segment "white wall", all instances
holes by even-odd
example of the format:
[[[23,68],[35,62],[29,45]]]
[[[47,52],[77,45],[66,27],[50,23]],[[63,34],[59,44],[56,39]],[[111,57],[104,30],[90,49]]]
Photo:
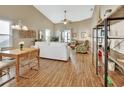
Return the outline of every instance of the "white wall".
[[[21,20],[23,25],[29,26],[28,27],[28,28],[37,32],[39,30],[45,30],[45,28],[47,28],[51,30],[52,31],[54,31],[54,25],[49,19],[39,12],[36,8],[31,5],[0,5],[0,19],[4,20],[8,20],[12,22],[12,24],[17,24],[19,19],[20,20]],[[33,38],[20,38],[19,36],[19,32],[17,31],[13,31],[14,35],[13,36],[13,45],[14,47],[18,47],[18,42],[22,40],[24,40],[26,42],[25,46],[28,47],[33,43],[31,42],[35,39]]]
[[[111,31],[110,35],[113,37],[123,37],[124,38],[124,21],[121,21],[117,23],[112,25],[111,27]],[[123,41],[120,45],[120,48],[119,46],[113,49],[119,52],[124,54],[124,39],[113,39],[111,41],[111,48],[112,48],[116,45],[118,44],[116,43]]]
[[[94,11],[92,17],[92,29],[97,26],[99,20],[101,17],[101,22],[103,20],[108,16],[109,16],[114,12],[121,6],[119,5],[96,5],[94,9]],[[104,17],[105,11],[108,9],[112,9],[112,12],[105,16]],[[117,26],[116,27],[114,26],[113,31],[114,29],[115,30]],[[112,30],[113,35],[114,33]],[[91,32],[91,34],[92,34],[92,33]]]
[[[102,19],[106,18],[116,11],[118,8],[119,7],[121,6],[119,5],[101,5],[101,17]],[[106,14],[106,16],[104,16],[105,12],[107,9],[112,9],[111,13]]]
[[[78,40],[82,40],[83,38],[82,39],[82,34],[80,33],[85,32],[89,35],[87,36],[91,36],[90,32],[91,34],[91,19],[86,19],[86,20],[78,22],[77,22],[72,23],[72,26],[73,32],[77,33],[77,38]],[[89,39],[88,37],[87,39]]]
[[[66,26],[63,24],[55,24],[55,33],[56,35],[60,35],[60,32],[67,28],[67,29],[71,29],[72,33],[76,33],[76,35],[75,39],[79,40],[83,40],[83,38],[81,36],[81,32],[85,32],[90,35],[91,31],[91,19],[86,19],[88,20],[85,20],[77,22],[72,22],[66,25]]]
[[[98,24],[99,18],[100,16],[101,20],[102,20],[106,19],[105,18],[109,16],[118,9],[119,6],[120,8],[120,5],[96,5],[94,9],[94,11],[92,17],[92,28],[96,26]],[[112,9],[112,12],[108,14],[105,16],[104,17],[105,11],[108,9]]]

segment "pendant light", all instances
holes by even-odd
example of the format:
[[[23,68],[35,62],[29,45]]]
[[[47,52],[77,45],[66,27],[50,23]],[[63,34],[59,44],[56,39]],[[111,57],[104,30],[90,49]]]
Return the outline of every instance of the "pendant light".
[[[22,24],[21,20],[18,20],[18,24],[15,24],[11,26],[12,29],[19,30],[28,30],[28,27]]]
[[[66,15],[66,10],[64,10],[65,15],[63,16],[65,17],[63,21],[65,22],[63,22],[66,26],[67,22]]]

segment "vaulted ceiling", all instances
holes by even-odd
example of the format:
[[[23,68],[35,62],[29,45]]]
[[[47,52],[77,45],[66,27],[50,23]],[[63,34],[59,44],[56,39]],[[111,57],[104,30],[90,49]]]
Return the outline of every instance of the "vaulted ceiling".
[[[66,15],[67,19],[72,21],[72,22],[84,20],[92,17],[94,6],[95,5],[35,5],[34,7],[37,9],[49,19],[54,23],[60,23],[64,18],[64,10],[68,11],[67,12]]]

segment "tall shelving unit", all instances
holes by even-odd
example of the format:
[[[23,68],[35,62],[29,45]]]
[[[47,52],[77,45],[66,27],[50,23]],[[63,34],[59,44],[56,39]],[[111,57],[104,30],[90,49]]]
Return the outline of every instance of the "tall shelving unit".
[[[93,36],[92,35],[93,39],[92,39],[93,41],[92,41],[92,44],[93,44],[93,55],[92,55],[92,62],[93,62],[96,68],[96,75],[100,77],[100,79],[102,82],[104,86],[104,78],[103,79],[104,71],[103,71],[103,66],[99,66],[99,61],[98,61],[98,46],[99,46],[99,39],[104,39],[104,37],[103,36],[99,36],[99,34],[98,33],[101,33],[102,31],[104,31],[104,25],[97,25],[96,28],[93,28],[93,34],[92,34]],[[107,28],[109,28],[110,25],[107,25]],[[104,64],[101,64],[101,65],[104,65]],[[94,34],[95,34],[95,37]],[[95,48],[97,48],[95,49]],[[110,30],[110,29],[109,29]],[[94,51],[95,50],[95,51]]]
[[[92,61],[94,64],[94,52],[96,52],[95,58],[96,60],[95,59],[96,65],[95,64],[96,70],[96,75],[100,76],[101,79],[104,86],[106,87],[110,86],[108,84],[108,78],[109,76],[112,81],[113,85],[114,86],[124,86],[124,75],[119,74],[116,72],[109,72],[108,69],[108,61],[109,59],[107,53],[108,55],[108,49],[107,51],[108,44],[108,40],[111,39],[124,39],[124,37],[110,37],[109,38],[108,33],[111,29],[110,29],[112,24],[114,24],[120,21],[120,20],[124,20],[124,6],[119,7],[112,15],[111,15],[107,18],[101,21],[96,27],[96,28],[93,28],[93,34],[92,38],[93,36],[93,42],[92,40],[93,46],[93,50]],[[104,39],[103,37],[104,41],[104,64],[102,68],[103,68],[103,73],[102,75],[100,71],[99,73],[98,58],[98,53],[97,55],[98,49],[98,39],[99,39],[98,35],[98,31],[99,27],[102,27],[104,30]],[[96,51],[94,51],[94,38],[96,38]],[[96,37],[94,37],[94,29],[96,30]],[[120,80],[121,78],[121,82]]]
[[[98,58],[96,57],[94,56],[97,55],[98,45],[99,41],[97,40],[104,38],[100,36],[98,36],[98,31],[102,31],[103,27],[102,29],[102,26],[98,26],[100,27],[94,28],[93,29],[92,33],[93,31],[92,36],[93,39],[92,40],[93,47],[92,45],[93,49],[92,47],[93,51],[92,49],[93,53],[92,51],[92,64],[96,66],[98,65]],[[97,69],[96,70],[96,74],[98,74]],[[94,64],[94,61],[96,61],[96,64]],[[93,48],[95,48],[96,46],[96,49]],[[93,58],[95,57],[95,59]],[[95,35],[94,36],[94,34],[95,34]],[[94,41],[94,39],[95,39],[95,40]],[[95,41],[97,42],[94,42]],[[96,45],[95,46],[95,44],[96,44]]]

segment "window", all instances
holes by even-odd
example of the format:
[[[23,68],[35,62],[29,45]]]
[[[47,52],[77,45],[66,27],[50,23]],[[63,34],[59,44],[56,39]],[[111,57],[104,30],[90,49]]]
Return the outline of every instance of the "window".
[[[71,42],[71,30],[64,30],[64,32],[62,32],[62,38],[64,42]]]
[[[50,31],[51,30],[47,29],[45,31],[45,39],[46,41],[50,41]]]
[[[10,23],[11,22],[7,21],[0,20],[0,48],[5,47],[11,47],[12,46],[11,41],[11,36],[10,27]]]

